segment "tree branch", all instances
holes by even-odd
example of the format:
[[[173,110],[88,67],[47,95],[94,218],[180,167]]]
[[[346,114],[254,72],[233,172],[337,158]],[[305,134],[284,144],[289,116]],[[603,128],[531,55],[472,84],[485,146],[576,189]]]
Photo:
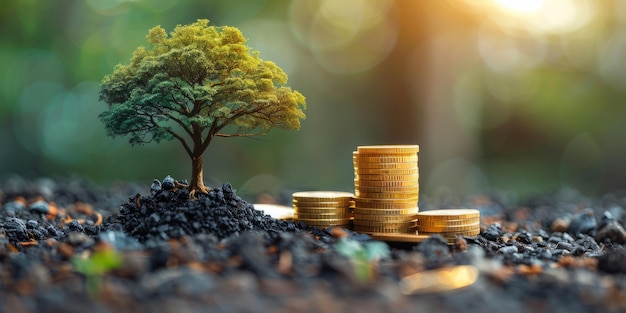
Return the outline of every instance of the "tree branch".
[[[238,133],[232,134],[218,133],[213,136],[224,137],[250,137],[264,135],[266,134],[262,132],[258,133],[250,133],[242,134]]]
[[[191,155],[192,157],[192,152],[190,148],[184,138],[179,135],[172,130],[168,128],[164,129],[175,138],[179,140],[190,157]],[[156,121],[154,120],[154,116],[149,115],[149,118],[154,127],[160,127]]]
[[[191,136],[193,136],[192,132],[185,124],[181,119],[177,118],[171,114],[166,112],[159,112],[163,115],[171,119],[177,123],[182,127],[185,132]]]

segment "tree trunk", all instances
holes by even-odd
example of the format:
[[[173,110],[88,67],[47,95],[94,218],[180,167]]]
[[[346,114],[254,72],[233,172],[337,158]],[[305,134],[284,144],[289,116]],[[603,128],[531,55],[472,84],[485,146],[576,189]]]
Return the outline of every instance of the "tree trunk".
[[[189,186],[189,190],[193,193],[198,192],[207,193],[208,191],[207,187],[205,187],[203,180],[203,154],[202,154],[191,157],[192,163],[192,173],[191,182]]]

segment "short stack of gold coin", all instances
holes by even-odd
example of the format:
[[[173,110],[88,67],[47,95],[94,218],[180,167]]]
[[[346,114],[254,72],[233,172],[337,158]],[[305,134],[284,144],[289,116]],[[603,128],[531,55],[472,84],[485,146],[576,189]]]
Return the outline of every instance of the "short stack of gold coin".
[[[472,209],[445,209],[441,210],[434,210],[421,212],[417,214],[417,229],[420,235],[431,235],[436,234],[440,235],[450,243],[454,243],[455,236],[477,236],[480,232],[480,211]]]
[[[353,230],[366,233],[399,234],[415,234],[415,217],[418,212],[419,184],[418,159],[419,145],[382,145],[380,146],[359,146],[353,154],[353,158],[355,177],[355,201]]]
[[[352,193],[331,191],[306,191],[304,192],[297,192],[292,194],[295,221],[303,222],[309,226],[323,228],[334,226],[350,228],[351,218],[351,211],[354,204],[354,196]]]

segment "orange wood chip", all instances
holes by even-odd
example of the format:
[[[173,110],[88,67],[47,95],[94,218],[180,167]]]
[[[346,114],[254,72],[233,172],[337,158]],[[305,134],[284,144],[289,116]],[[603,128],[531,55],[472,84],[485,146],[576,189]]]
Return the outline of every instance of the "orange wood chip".
[[[76,212],[87,215],[92,215],[94,214],[94,210],[93,207],[89,204],[87,204],[79,201],[74,204],[74,205]]]
[[[58,208],[54,202],[50,202],[49,204],[48,202],[48,214],[46,214],[46,218],[49,220],[51,220],[55,218],[58,214],[59,212]]]
[[[24,242],[20,242],[20,245],[23,246],[29,246],[36,245],[39,243],[36,240],[32,239],[31,240]]]
[[[98,226],[98,225],[102,224],[103,220],[103,219],[102,215],[98,212],[96,212],[97,219],[96,220],[94,224],[94,226]]]
[[[10,251],[14,253],[18,253],[19,252],[18,248],[14,245],[10,243],[8,243],[7,246]]]
[[[141,196],[138,192],[135,197],[135,203],[137,207],[137,208],[141,208]]]

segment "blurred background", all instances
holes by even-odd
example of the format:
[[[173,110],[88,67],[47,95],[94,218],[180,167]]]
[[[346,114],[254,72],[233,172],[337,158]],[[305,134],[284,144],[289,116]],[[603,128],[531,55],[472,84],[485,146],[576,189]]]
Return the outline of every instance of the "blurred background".
[[[525,195],[572,187],[589,196],[622,189],[626,170],[626,62],[626,0],[464,0],[432,1],[398,0],[87,0],[77,1],[3,0],[0,12],[0,177],[17,174],[27,177],[54,176],[81,176],[102,184],[124,181],[146,184],[170,174],[179,180],[190,177],[190,161],[177,141],[133,147],[122,137],[108,138],[97,116],[108,107],[98,101],[99,81],[119,63],[128,63],[133,50],[146,43],[147,30],[159,24],[170,32],[174,26],[207,17],[213,25],[238,26],[254,50],[260,51],[263,59],[274,61],[290,76],[288,85],[307,96],[307,117],[299,131],[272,130],[265,138],[217,138],[205,153],[205,179],[210,186],[230,181],[243,195],[312,189],[353,190],[352,152],[359,145],[386,144],[419,144],[420,185],[422,194],[471,194],[496,189]]]

